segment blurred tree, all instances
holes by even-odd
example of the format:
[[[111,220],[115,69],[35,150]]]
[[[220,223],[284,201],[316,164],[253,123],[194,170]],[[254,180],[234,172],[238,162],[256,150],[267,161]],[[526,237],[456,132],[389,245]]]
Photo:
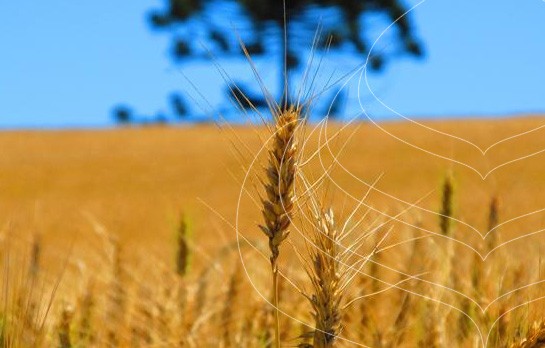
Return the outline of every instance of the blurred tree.
[[[114,119],[118,124],[125,125],[130,123],[133,122],[133,115],[132,111],[129,107],[122,105],[120,105],[115,107],[112,113],[112,115]]]
[[[277,52],[280,64],[283,68],[280,72],[280,91],[285,85],[285,78],[300,65],[300,47],[309,47],[308,43],[314,34],[320,18],[323,26],[323,38],[318,41],[316,49],[323,50],[329,47],[333,50],[345,49],[349,52],[364,55],[368,54],[370,45],[363,34],[372,29],[364,19],[366,14],[384,15],[389,22],[394,22],[395,44],[396,50],[385,53],[375,52],[370,60],[370,68],[377,70],[382,68],[387,57],[399,54],[418,56],[422,54],[421,46],[413,35],[412,24],[409,17],[405,15],[406,9],[400,0],[285,0],[285,7],[288,22],[284,31],[284,5],[282,0],[165,0],[165,8],[151,11],[149,17],[153,28],[166,30],[172,34],[173,43],[172,56],[177,60],[182,60],[192,57],[206,57],[210,53],[202,48],[196,37],[205,37],[208,42],[212,44],[211,52],[216,55],[240,55],[239,46],[232,29],[231,22],[236,19],[250,23],[250,29],[243,32],[248,36],[243,38],[249,54],[253,56],[265,55]],[[212,18],[215,11],[219,11],[225,23],[220,24]],[[269,43],[271,38],[282,44],[282,49]]]
[[[176,93],[172,93],[170,97],[170,102],[175,115],[181,120],[185,119],[188,113],[188,107],[184,99],[180,94]]]

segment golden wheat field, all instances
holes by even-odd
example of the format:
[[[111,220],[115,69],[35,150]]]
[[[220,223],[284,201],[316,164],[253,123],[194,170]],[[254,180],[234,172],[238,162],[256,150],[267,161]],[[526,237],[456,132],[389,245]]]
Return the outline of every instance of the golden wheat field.
[[[543,263],[545,212],[545,154],[543,148],[545,117],[527,114],[511,118],[372,123],[368,122],[307,124],[299,121],[297,111],[280,113],[269,126],[202,125],[182,127],[139,127],[108,130],[0,131],[0,223],[2,275],[1,340],[4,347],[500,347],[545,347]]]

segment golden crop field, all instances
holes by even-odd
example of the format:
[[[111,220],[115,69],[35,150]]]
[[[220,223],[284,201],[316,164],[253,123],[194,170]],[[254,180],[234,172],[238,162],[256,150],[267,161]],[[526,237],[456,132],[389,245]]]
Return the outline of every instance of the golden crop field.
[[[431,120],[418,124],[412,122],[301,124],[289,134],[281,126],[276,136],[267,127],[243,126],[131,127],[109,130],[0,131],[0,216],[3,277],[2,343],[8,347],[52,346],[67,347],[274,347],[277,314],[281,347],[538,347],[545,342],[545,326],[532,326],[543,317],[542,261],[545,195],[544,117],[523,115],[511,118]],[[269,302],[275,302],[269,258],[272,246],[278,246],[278,314]],[[274,158],[292,155],[293,183],[289,171],[265,175]],[[290,232],[285,241],[275,238],[271,245],[260,224],[272,234]],[[287,148],[270,156],[267,151],[282,143]],[[275,188],[283,192],[278,203]]]

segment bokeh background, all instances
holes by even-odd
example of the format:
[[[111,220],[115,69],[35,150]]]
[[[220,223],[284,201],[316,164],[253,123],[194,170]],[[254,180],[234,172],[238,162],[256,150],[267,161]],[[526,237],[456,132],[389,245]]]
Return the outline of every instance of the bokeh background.
[[[227,96],[225,83],[215,63],[251,91],[258,92],[247,61],[237,49],[237,33],[247,45],[255,41],[250,17],[233,1],[190,1],[185,3],[204,5],[204,10],[189,12],[177,22],[161,26],[158,16],[171,10],[177,1],[151,1],[137,0],[118,3],[101,0],[83,3],[57,0],[45,2],[25,0],[0,2],[0,128],[110,127],[116,124],[116,113],[127,110],[134,123],[161,122],[181,123],[218,120],[219,114],[233,122],[242,120]],[[378,42],[373,53],[387,52],[379,69],[369,69],[369,85],[377,96],[393,110],[386,108],[373,97],[364,81],[358,86],[358,75],[349,84],[338,116],[346,119],[361,115],[358,95],[370,116],[380,119],[397,118],[395,111],[408,117],[439,117],[482,116],[493,117],[543,112],[545,108],[543,94],[545,43],[542,39],[545,32],[545,3],[540,0],[512,2],[508,1],[430,0],[420,2],[409,0],[400,2],[404,11],[418,5],[407,16],[411,36],[418,45],[419,55],[400,49],[395,27]],[[319,50],[317,56],[323,56],[319,77],[315,84],[319,90],[332,75],[339,78],[365,62],[369,48],[391,21],[386,11],[362,11],[360,33],[365,42],[366,48],[358,51],[350,41],[326,54]],[[290,48],[300,63],[291,76],[294,84],[301,75],[311,47],[313,34],[320,23],[323,27],[322,36],[327,37],[329,29],[342,24],[333,7],[328,7],[300,16],[292,29],[295,44]],[[282,48],[273,26],[264,24],[265,55],[255,54],[255,62],[265,83],[275,96],[279,94],[278,78],[280,71],[277,57]],[[188,44],[195,49],[187,54],[172,54],[177,39],[181,49]],[[322,110],[329,104],[336,89],[323,94]],[[231,54],[221,51],[222,39],[229,42]]]

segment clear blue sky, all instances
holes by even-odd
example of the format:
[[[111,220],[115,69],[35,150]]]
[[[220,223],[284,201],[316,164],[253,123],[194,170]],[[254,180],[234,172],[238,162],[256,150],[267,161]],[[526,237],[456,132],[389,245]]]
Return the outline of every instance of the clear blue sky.
[[[127,103],[142,115],[154,115],[159,111],[169,112],[167,95],[175,90],[193,92],[179,70],[189,77],[214,105],[220,101],[221,93],[219,74],[212,64],[204,62],[187,64],[180,68],[172,63],[169,56],[169,35],[151,31],[145,18],[148,9],[163,6],[161,1],[134,0],[121,2],[104,1],[19,0],[0,2],[0,128],[27,127],[74,127],[111,125],[111,108],[118,103]],[[501,115],[545,112],[545,2],[541,0],[510,1],[504,0],[428,0],[412,13],[418,36],[424,43],[427,58],[420,60],[405,58],[395,60],[380,74],[372,74],[370,83],[378,96],[393,109],[409,117],[425,117]],[[370,97],[363,83],[361,96],[368,109],[379,117],[389,117],[392,113]],[[246,62],[220,61],[229,74],[240,76]],[[353,59],[332,56],[324,63],[331,66],[342,62],[345,68],[360,62]],[[277,82],[274,71],[267,70],[263,73],[266,81]],[[354,86],[350,93],[350,110],[355,110],[356,92]],[[261,61],[259,67],[267,66]],[[408,5],[417,3],[411,0]]]

